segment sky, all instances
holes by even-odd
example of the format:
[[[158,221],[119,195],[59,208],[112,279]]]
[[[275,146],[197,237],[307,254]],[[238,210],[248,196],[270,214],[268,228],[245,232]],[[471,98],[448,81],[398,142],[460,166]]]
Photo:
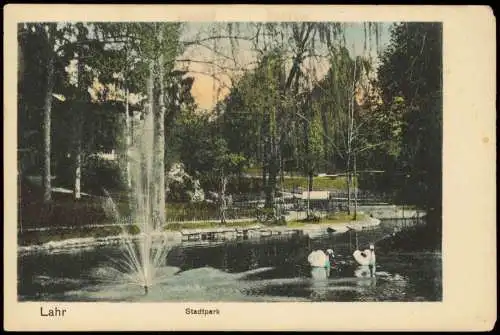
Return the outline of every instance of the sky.
[[[216,102],[228,94],[232,85],[244,72],[252,69],[256,64],[256,57],[255,46],[245,38],[255,36],[255,26],[247,22],[236,24],[232,31],[231,35],[240,37],[233,45],[228,38],[212,39],[207,39],[208,37],[229,35],[226,22],[184,22],[181,38],[182,41],[202,41],[186,49],[183,55],[178,58],[176,63],[177,69],[189,70],[189,75],[195,78],[191,92],[200,110],[210,110],[215,106]],[[377,46],[374,36],[365,37],[365,30],[362,22],[355,23],[344,23],[345,45],[352,56],[369,55],[375,60],[376,67],[377,52],[381,52],[388,44],[390,36],[389,29],[392,23],[382,23],[379,32],[379,42]],[[314,73],[316,80],[321,80],[329,68],[329,60],[325,57],[328,51],[317,47],[318,52],[324,57],[308,58],[303,62],[302,68],[305,72]],[[67,71],[76,73],[76,61],[69,65]],[[291,48],[290,44],[284,43],[284,48]],[[128,97],[135,101],[139,98],[132,96]],[[291,59],[286,66],[291,67]],[[273,43],[281,42],[274,38]],[[262,43],[259,44],[258,49],[262,49]],[[97,86],[91,90],[97,90]]]
[[[217,92],[219,91],[219,99],[229,92],[231,84],[231,78],[237,78],[239,70],[250,69],[255,65],[255,53],[250,42],[243,40],[238,40],[238,45],[232,48],[228,39],[218,39],[214,44],[213,40],[203,42],[199,45],[188,48],[178,63],[178,67],[187,69],[195,79],[192,90],[193,95],[200,109],[210,109],[215,105],[217,98]],[[390,37],[389,30],[391,23],[382,23],[379,33],[380,41],[377,49],[374,36],[365,38],[365,30],[362,23],[345,23],[345,44],[351,55],[365,55],[369,54],[376,60],[378,52],[382,51],[387,46]],[[225,23],[212,23],[190,22],[185,23],[181,39],[185,41],[200,40],[214,34],[223,35],[229,35],[226,29],[221,27]],[[328,70],[328,64],[326,58],[316,58],[305,62],[304,68],[315,68],[317,79],[321,79]],[[242,37],[253,36],[252,29],[244,24],[239,27],[239,31],[233,30],[232,34]],[[212,76],[216,76],[219,80],[214,80]],[[365,48],[365,39],[367,47]]]

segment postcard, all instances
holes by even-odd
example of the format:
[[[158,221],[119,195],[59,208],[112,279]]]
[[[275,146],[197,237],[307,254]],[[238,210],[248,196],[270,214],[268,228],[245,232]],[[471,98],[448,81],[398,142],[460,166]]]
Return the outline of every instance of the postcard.
[[[496,237],[495,17],[487,6],[173,5],[10,5],[5,6],[4,41],[4,196],[4,329],[12,330],[306,330],[349,331],[364,330],[489,330],[496,322]]]

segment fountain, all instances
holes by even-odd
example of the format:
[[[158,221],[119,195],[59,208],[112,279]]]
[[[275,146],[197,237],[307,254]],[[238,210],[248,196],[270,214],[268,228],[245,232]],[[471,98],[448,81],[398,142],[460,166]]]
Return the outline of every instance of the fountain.
[[[132,179],[131,200],[131,211],[130,220],[122,226],[122,233],[123,237],[120,241],[124,251],[124,260],[110,259],[114,266],[110,273],[116,276],[120,274],[129,283],[141,286],[147,295],[149,288],[157,282],[162,276],[160,271],[165,265],[166,257],[170,249],[167,239],[157,219],[158,201],[155,193],[153,176],[154,125],[153,114],[150,109],[144,116],[137,139],[129,149],[130,171]],[[123,222],[116,205],[108,194],[109,199],[112,204],[113,214],[117,220]],[[131,234],[126,227],[131,224],[139,228],[139,233],[135,235]]]

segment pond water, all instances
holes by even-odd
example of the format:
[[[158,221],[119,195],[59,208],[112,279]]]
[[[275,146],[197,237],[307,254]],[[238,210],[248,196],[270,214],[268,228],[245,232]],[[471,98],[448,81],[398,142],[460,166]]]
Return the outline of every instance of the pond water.
[[[142,287],[117,280],[105,280],[111,259],[121,258],[124,254],[116,247],[100,247],[92,249],[52,254],[40,252],[18,256],[18,297],[20,301],[221,301],[376,301],[440,301],[442,294],[441,271],[441,254],[425,252],[417,253],[400,253],[388,248],[378,248],[385,240],[379,240],[388,234],[398,222],[383,220],[380,228],[367,232],[351,233],[333,235],[326,233],[313,239],[307,236],[271,237],[255,240],[236,240],[219,243],[213,242],[195,245],[184,244],[173,246],[162,269],[162,279],[145,294]],[[311,250],[333,248],[337,265],[326,280],[319,280],[312,277],[307,257]],[[375,278],[368,277],[366,269],[355,265],[352,254],[357,241],[361,249],[377,239],[377,266]]]

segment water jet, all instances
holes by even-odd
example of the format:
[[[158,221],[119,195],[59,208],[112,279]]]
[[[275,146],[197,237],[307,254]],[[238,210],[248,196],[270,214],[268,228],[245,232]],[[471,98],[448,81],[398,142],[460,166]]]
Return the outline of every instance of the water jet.
[[[138,126],[138,130],[135,134],[136,138],[128,149],[129,169],[131,184],[130,194],[131,204],[131,214],[130,219],[126,220],[128,224],[133,223],[138,229],[138,233],[133,234],[127,229],[127,225],[122,225],[122,237],[119,241],[123,251],[121,259],[110,259],[115,264],[114,271],[121,273],[121,278],[129,284],[138,285],[143,288],[147,295],[150,286],[157,284],[161,280],[162,274],[171,245],[163,231],[162,222],[159,218],[159,207],[162,206],[160,193],[163,189],[158,186],[155,177],[155,173],[158,168],[155,164],[155,128],[153,111],[149,108]],[[120,217],[120,213],[112,198],[108,195],[109,203],[115,218],[118,222],[124,222]]]

